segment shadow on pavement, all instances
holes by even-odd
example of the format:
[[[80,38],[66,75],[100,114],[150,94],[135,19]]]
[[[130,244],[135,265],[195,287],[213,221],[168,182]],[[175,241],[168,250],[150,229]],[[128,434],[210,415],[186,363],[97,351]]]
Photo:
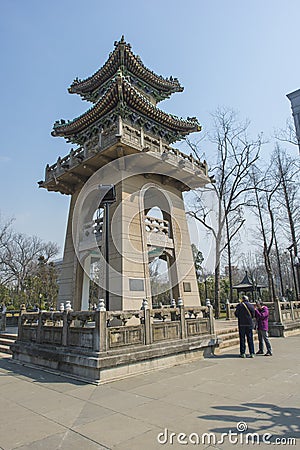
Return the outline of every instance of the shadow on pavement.
[[[228,426],[210,428],[210,433],[228,433],[230,429],[234,433],[240,434],[242,430],[238,428],[239,424],[247,424],[243,433],[257,433],[262,438],[264,434],[268,433],[272,434],[271,441],[273,444],[277,438],[300,438],[300,408],[293,407],[284,408],[274,404],[249,402],[243,403],[239,406],[235,405],[213,406],[212,408],[218,410],[222,414],[204,415],[198,416],[199,419],[204,420],[214,421],[223,425],[228,423]],[[233,414],[228,414],[229,411]]]

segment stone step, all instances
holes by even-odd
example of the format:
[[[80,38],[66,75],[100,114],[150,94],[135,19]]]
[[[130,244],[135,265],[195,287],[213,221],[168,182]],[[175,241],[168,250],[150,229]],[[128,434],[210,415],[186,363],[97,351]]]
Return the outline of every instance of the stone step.
[[[0,343],[0,353],[11,354],[12,354],[12,351],[10,349],[10,345],[7,345]]]
[[[233,338],[221,342],[219,346],[219,349],[227,349],[233,347],[235,347],[239,345],[239,338]]]
[[[217,334],[218,338],[221,338],[219,339],[226,341],[224,340],[229,340],[233,338],[239,338],[239,334],[237,330],[236,332],[234,332],[226,334],[219,334],[219,333]]]
[[[17,337],[15,334],[5,333],[0,333],[0,353],[12,354],[10,347],[15,341]]]
[[[234,328],[231,328],[227,330],[222,329],[218,333],[217,331],[217,336],[220,341],[219,348],[220,350],[232,348],[239,346],[239,336],[238,327]],[[258,342],[258,337],[256,332],[253,333],[253,338],[254,342]]]
[[[15,342],[15,337],[14,339],[10,339],[5,337],[1,337],[0,335],[0,345],[5,345],[9,346]]]
[[[9,339],[15,341],[17,338],[17,334],[15,334],[4,332],[0,332],[0,338]]]

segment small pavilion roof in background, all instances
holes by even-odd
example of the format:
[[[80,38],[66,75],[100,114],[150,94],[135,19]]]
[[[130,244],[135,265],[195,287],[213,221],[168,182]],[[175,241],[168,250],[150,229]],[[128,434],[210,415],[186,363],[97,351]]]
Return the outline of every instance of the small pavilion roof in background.
[[[249,278],[247,271],[246,270],[243,280],[238,284],[233,286],[233,289],[236,289],[239,293],[239,291],[246,292],[250,292],[256,289],[257,290],[259,290],[265,287],[264,285],[257,285],[252,283]]]

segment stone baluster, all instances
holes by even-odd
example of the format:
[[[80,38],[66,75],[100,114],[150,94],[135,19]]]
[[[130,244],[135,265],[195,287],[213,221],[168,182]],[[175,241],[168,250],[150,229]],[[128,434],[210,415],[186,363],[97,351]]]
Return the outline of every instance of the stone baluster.
[[[148,301],[147,299],[143,299],[141,308],[143,311],[144,331],[145,341],[145,345],[148,345],[152,343],[151,323],[150,311]]]
[[[18,322],[18,340],[22,340],[23,336],[23,320],[22,315],[26,313],[26,308],[25,304],[21,304],[19,317]]]
[[[97,307],[97,311],[106,311],[105,303],[104,299],[99,299]]]
[[[71,303],[69,300],[65,302],[65,309],[67,312],[72,311],[73,311],[71,304]]]
[[[72,148],[69,154],[69,167],[75,166],[74,165],[74,164],[76,160],[74,158],[74,153],[75,153],[73,149]]]
[[[45,182],[49,181],[51,174],[51,170],[49,164],[47,164],[45,170]]]
[[[294,308],[293,301],[290,301],[291,318],[294,322],[295,319]]]
[[[44,314],[40,311],[38,314],[38,323],[37,330],[36,341],[37,343],[41,343],[42,339],[42,331],[43,333],[42,327],[43,329],[42,314]]]
[[[206,299],[206,305],[208,309],[209,327],[210,334],[214,334],[215,332],[214,320],[213,307],[211,304],[210,299]]]
[[[62,344],[63,346],[67,346],[68,344],[68,315],[67,311],[64,311],[63,309],[62,314],[63,323],[62,336]],[[63,303],[61,305],[65,306],[63,304]]]
[[[61,163],[61,157],[58,157],[56,165],[56,170],[57,172],[61,172],[62,168]]]
[[[230,303],[228,299],[227,298],[226,305],[226,320],[230,320]]]
[[[283,323],[281,307],[279,299],[276,296],[274,303],[275,315],[275,319],[277,323]]]
[[[174,298],[171,300],[171,305],[169,305],[173,308],[176,308],[176,302]]]
[[[180,335],[181,339],[185,339],[186,337],[186,330],[185,313],[183,300],[179,297],[177,303],[179,308],[180,320]]]
[[[171,317],[171,321],[176,321],[177,317],[176,315],[176,311],[171,311],[170,313]],[[175,309],[176,307],[176,302],[174,298],[171,301],[170,307]]]

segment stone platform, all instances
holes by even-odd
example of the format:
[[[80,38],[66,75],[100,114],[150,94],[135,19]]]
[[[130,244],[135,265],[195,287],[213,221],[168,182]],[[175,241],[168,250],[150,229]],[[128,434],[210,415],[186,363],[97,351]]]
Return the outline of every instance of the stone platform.
[[[21,313],[17,341],[11,345],[14,360],[19,363],[43,367],[47,370],[59,371],[77,379],[97,384],[191,361],[213,353],[218,341],[214,333],[214,323],[212,308],[202,307],[182,307],[177,308],[147,309],[135,311],[98,311]]]

